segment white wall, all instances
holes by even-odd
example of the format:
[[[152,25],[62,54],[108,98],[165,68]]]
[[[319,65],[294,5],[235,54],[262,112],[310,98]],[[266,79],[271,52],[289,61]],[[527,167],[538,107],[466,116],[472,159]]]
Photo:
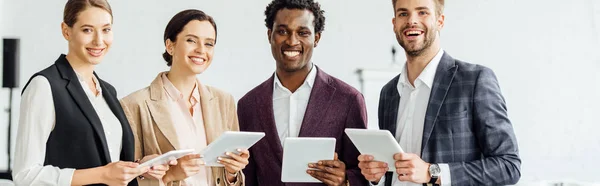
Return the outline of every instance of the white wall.
[[[509,113],[518,137],[523,164],[522,171],[524,179],[561,179],[565,178],[594,181],[599,181],[597,168],[600,164],[600,138],[597,134],[600,122],[597,116],[600,111],[600,76],[597,72],[600,68],[600,34],[598,10],[598,2],[592,0],[561,1],[533,0],[525,1],[479,1],[475,3],[464,1],[447,4],[447,26],[443,35],[444,47],[462,59],[486,65],[495,70],[508,105]]]
[[[522,181],[569,179],[588,181],[599,181],[597,168],[600,164],[600,140],[596,131],[600,130],[600,119],[593,116],[600,112],[600,77],[597,73],[600,67],[600,3],[593,0],[575,0],[567,2],[556,0],[491,0],[485,1],[456,0],[446,2],[446,26],[442,32],[442,46],[450,54],[459,59],[488,66],[496,72],[504,94],[519,143],[522,160]],[[114,26],[115,40],[113,47],[103,63],[96,68],[100,76],[114,85],[122,97],[149,84],[158,72],[167,69],[161,57],[163,50],[162,35],[167,22],[178,11],[189,8],[201,9],[215,17],[218,25],[219,35],[215,58],[209,70],[200,77],[204,83],[216,86],[231,93],[238,99],[249,90],[270,76],[275,67],[268,45],[263,13],[269,0],[245,0],[225,1],[191,0],[162,1],[158,0],[133,0],[121,1],[111,0],[115,18]],[[398,45],[393,34],[391,24],[392,10],[390,0],[374,1],[354,0],[321,0],[327,18],[325,31],[313,59],[323,70],[359,88],[358,79],[353,70],[360,67],[375,68],[387,67],[391,61],[390,47]],[[21,62],[21,86],[34,73],[53,63],[60,53],[66,52],[67,45],[60,34],[60,25],[64,1],[4,0],[0,17],[0,36],[20,36],[22,45]],[[376,122],[376,104],[378,88],[369,88],[366,100],[369,107],[370,122]],[[5,164],[2,145],[6,143],[4,137],[0,137],[0,170]],[[0,116],[0,136],[5,136],[6,113]],[[0,92],[1,106],[6,105],[8,94],[4,90]],[[398,57],[402,62],[405,56],[401,52]],[[17,100],[13,109],[18,110]],[[19,121],[15,115],[13,124]],[[32,3],[37,6],[25,5]]]
[[[0,102],[0,136],[5,137],[7,129],[7,123],[5,117],[8,115],[3,111],[7,106],[7,97],[6,90],[0,89]],[[7,169],[7,154],[6,150],[7,144],[6,139],[0,139],[0,163],[0,172]],[[3,18],[3,14],[4,9],[3,8],[4,0],[0,0],[0,10],[2,11],[0,14],[0,25],[4,25]],[[2,31],[4,26],[0,27],[0,38],[4,36]],[[0,64],[2,64],[3,52],[0,52],[0,59]],[[3,45],[3,40],[0,40],[0,51]],[[0,72],[3,72],[3,65],[0,65]],[[0,84],[3,79],[3,75],[0,75]]]

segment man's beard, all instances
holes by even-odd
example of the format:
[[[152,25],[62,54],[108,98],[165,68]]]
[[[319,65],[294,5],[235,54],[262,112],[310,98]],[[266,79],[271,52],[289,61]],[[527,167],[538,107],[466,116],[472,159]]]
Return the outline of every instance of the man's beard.
[[[402,36],[404,35],[403,31],[407,28],[403,28],[400,32],[396,32],[396,37],[398,42],[404,49],[407,55],[410,56],[414,57],[422,55],[423,52],[430,48],[434,40],[435,35],[437,31],[433,30],[433,32],[429,32],[428,28],[426,31],[426,35],[424,37],[423,44],[421,47],[417,46],[414,48],[407,47],[408,43],[406,43],[402,40]],[[413,42],[417,42],[419,41],[415,41]]]

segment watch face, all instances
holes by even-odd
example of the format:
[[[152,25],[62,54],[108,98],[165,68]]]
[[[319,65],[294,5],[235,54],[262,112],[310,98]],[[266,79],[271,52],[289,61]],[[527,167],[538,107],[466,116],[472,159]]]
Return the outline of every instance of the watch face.
[[[429,168],[429,171],[431,175],[435,176],[439,176],[441,172],[441,170],[437,164],[431,164]]]

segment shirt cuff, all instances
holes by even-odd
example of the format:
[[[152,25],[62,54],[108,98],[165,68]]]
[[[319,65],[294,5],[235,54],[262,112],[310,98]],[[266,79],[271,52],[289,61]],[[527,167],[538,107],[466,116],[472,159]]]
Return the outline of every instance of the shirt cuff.
[[[73,175],[75,171],[75,169],[65,168],[66,169],[61,169],[59,175],[58,181],[58,185],[63,186],[70,186],[72,181]]]
[[[236,180],[233,182],[229,182],[229,180],[227,178],[227,174],[231,174],[229,173],[224,169],[224,177],[226,185],[235,185],[239,180],[239,175],[241,171],[239,171],[235,174],[236,176]]]
[[[369,182],[369,185],[372,186],[384,186],[385,180],[385,175],[381,177],[380,181],[376,185],[371,182]]]
[[[451,184],[451,174],[450,169],[448,164],[438,164],[440,168],[441,172],[440,176],[441,180],[441,182],[440,186],[450,186]]]

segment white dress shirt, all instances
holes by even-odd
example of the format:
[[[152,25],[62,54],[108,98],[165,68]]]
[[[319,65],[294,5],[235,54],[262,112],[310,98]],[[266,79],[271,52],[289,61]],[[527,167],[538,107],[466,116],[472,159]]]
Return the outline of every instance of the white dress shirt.
[[[274,78],[273,101],[273,110],[276,126],[282,146],[286,137],[298,137],[299,133],[310,96],[316,78],[317,68],[313,65],[303,84],[293,93],[288,89],[282,85],[276,73]]]
[[[32,79],[30,83],[24,91],[21,99],[20,114],[15,155],[15,163],[13,175],[14,181],[23,185],[43,185],[70,186],[73,174],[76,169],[68,168],[61,169],[51,165],[44,166],[46,147],[46,143],[50,134],[54,128],[56,120],[53,97],[49,81],[43,76],[37,76]],[[116,162],[120,160],[120,155],[122,147],[122,127],[120,122],[109,107],[102,95],[102,90],[98,81],[94,75],[93,80],[99,93],[94,95],[87,84],[79,74],[77,74],[80,83],[102,123],[110,156],[112,162]]]
[[[444,52],[441,48],[434,58],[428,64],[415,80],[413,86],[408,79],[407,74],[407,66],[405,65],[399,79],[397,87],[400,98],[396,130],[396,139],[405,152],[420,155],[421,151],[423,132],[426,113],[436,71]],[[449,166],[446,164],[439,164],[441,171],[441,185],[451,185]],[[393,174],[392,186],[420,186],[423,185],[410,182],[404,182],[397,179],[398,175],[394,169]],[[381,179],[378,185],[384,185],[385,177]]]

